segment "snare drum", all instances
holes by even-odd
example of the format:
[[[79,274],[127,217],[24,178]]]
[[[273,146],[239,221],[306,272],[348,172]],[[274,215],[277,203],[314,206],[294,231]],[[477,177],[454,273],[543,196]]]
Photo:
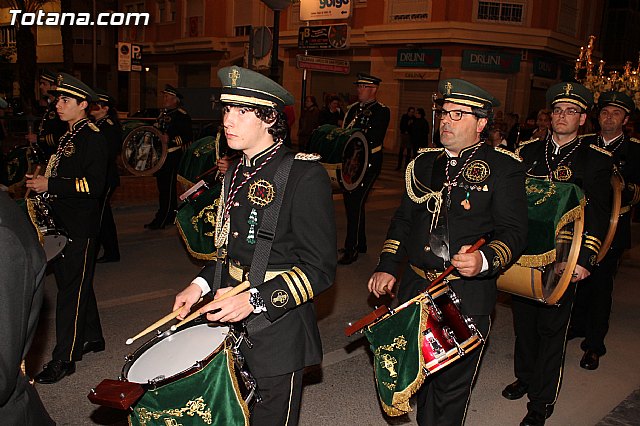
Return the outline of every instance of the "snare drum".
[[[122,379],[130,382],[143,384],[148,390],[134,406],[130,419],[133,425],[154,425],[163,426],[171,424],[249,425],[249,406],[255,398],[255,383],[248,372],[238,367],[235,356],[231,348],[232,342],[228,327],[200,323],[173,331],[169,330],[150,340],[128,357],[122,371]]]
[[[46,255],[47,262],[51,261],[58,257],[62,252],[69,240],[66,231],[57,225],[53,218],[52,208],[42,194],[39,194],[26,200],[22,199],[16,200],[20,207],[23,208],[28,215],[37,232],[38,236]]]
[[[365,334],[370,343],[374,356],[374,368],[379,398],[386,413],[393,416],[403,415],[409,411],[409,398],[419,387],[426,377],[449,365],[480,346],[484,340],[471,320],[460,312],[459,299],[446,283],[441,283],[394,309],[387,315],[365,329]]]
[[[498,278],[497,285],[499,290],[538,301],[547,304],[555,304],[563,295],[570,283],[579,255],[584,225],[584,208],[585,200],[581,190],[573,184],[532,178],[527,178],[526,185],[528,201],[528,245],[523,255],[507,270]]]
[[[327,171],[334,189],[341,189],[347,191],[354,191],[361,183],[369,165],[370,149],[364,134],[357,128],[345,129],[327,124],[317,128],[311,136],[308,150],[321,156],[321,163]]]

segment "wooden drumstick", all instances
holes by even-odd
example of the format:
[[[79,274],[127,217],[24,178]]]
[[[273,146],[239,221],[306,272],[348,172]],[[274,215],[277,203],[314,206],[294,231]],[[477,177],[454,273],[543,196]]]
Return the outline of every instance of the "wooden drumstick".
[[[178,316],[182,308],[180,307],[174,311],[157,321],[133,337],[126,340],[126,344],[129,345],[139,338],[151,332],[165,324]]]
[[[213,301],[220,301],[232,296],[234,296],[246,290],[251,286],[248,280],[243,282],[222,295],[217,299]],[[175,331],[179,327],[188,323],[201,315],[197,310],[188,316],[182,321],[172,326],[170,330]]]
[[[33,177],[31,178],[35,179],[39,174],[41,170],[41,166],[39,165],[37,165],[33,173]],[[27,188],[26,192],[25,193],[24,199],[27,199],[30,194],[31,190],[31,188]]]

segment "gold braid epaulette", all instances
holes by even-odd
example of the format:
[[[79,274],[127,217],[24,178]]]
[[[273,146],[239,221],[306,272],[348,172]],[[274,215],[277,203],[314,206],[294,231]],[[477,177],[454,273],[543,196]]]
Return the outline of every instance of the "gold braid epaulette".
[[[588,145],[595,150],[610,157],[612,157],[612,153],[605,149],[593,144]]]
[[[317,161],[321,159],[321,155],[313,153],[296,153],[294,159],[298,160],[307,161]]]
[[[529,140],[521,142],[516,149],[515,154],[516,155],[520,157],[520,150],[525,146],[529,144],[540,140],[540,138],[534,138]]]
[[[628,139],[631,140],[629,141],[636,143],[640,143],[640,140],[636,138],[632,137]]]
[[[429,152],[440,152],[444,150],[444,148],[432,147],[426,147],[424,148],[419,148],[418,151],[419,154]]]
[[[522,162],[522,158],[514,153],[506,149],[499,147],[494,147],[494,150],[501,153],[506,155],[518,161],[518,162]]]

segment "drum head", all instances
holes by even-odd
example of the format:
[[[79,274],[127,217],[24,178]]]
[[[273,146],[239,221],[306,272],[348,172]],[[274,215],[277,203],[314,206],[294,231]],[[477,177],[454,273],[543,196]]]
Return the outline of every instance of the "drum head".
[[[366,140],[364,136],[361,132],[355,132],[344,145],[342,157],[342,167],[340,172],[342,183],[342,187],[347,191],[353,191],[361,184],[369,164],[369,152]]]
[[[45,252],[47,262],[48,262],[58,257],[68,242],[68,238],[64,235],[58,234],[53,235],[43,235],[43,248]]]
[[[160,137],[162,134],[156,127],[150,126],[142,126],[134,129],[129,133],[123,142],[122,151],[122,160],[125,168],[134,175],[139,176],[144,176],[151,175],[161,168],[166,158],[168,152],[166,144],[163,144]]]
[[[173,332],[168,331],[148,342],[134,353],[131,363],[126,365],[123,371],[123,376],[130,382],[145,384],[155,379],[162,380],[172,377],[192,367],[198,362],[203,361],[223,343],[229,331],[229,327],[221,326],[215,326],[208,324],[200,324]]]
[[[542,275],[542,294],[545,301],[550,304],[555,304],[565,292],[571,280],[573,272],[577,263],[582,236],[583,226],[583,221],[581,218],[573,222],[567,224],[561,228],[556,237],[555,261],[549,265],[545,266]]]

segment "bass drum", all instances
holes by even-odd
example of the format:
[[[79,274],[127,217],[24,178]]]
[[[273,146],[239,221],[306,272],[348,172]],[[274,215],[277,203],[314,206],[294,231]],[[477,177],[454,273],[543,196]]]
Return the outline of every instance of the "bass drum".
[[[556,304],[569,286],[579,256],[584,226],[584,210],[585,200],[581,190],[573,184],[528,178],[526,184],[528,203],[528,245],[524,255],[498,278],[497,285],[499,290],[538,301],[550,305]]]
[[[132,174],[136,176],[147,176],[152,175],[160,169],[165,162],[168,152],[168,148],[161,138],[162,133],[155,126],[140,126],[132,130],[126,137],[123,142],[121,154],[124,167]]]
[[[328,124],[318,127],[312,134],[308,150],[321,156],[321,163],[326,169],[334,188],[350,192],[354,190],[361,184],[369,165],[370,148],[365,136],[359,129],[345,129]]]
[[[614,239],[616,232],[621,209],[622,191],[624,187],[624,180],[617,168],[615,168],[611,177],[612,195],[612,205],[609,226],[607,233],[601,245],[596,261],[598,263],[602,261],[606,255]]]

